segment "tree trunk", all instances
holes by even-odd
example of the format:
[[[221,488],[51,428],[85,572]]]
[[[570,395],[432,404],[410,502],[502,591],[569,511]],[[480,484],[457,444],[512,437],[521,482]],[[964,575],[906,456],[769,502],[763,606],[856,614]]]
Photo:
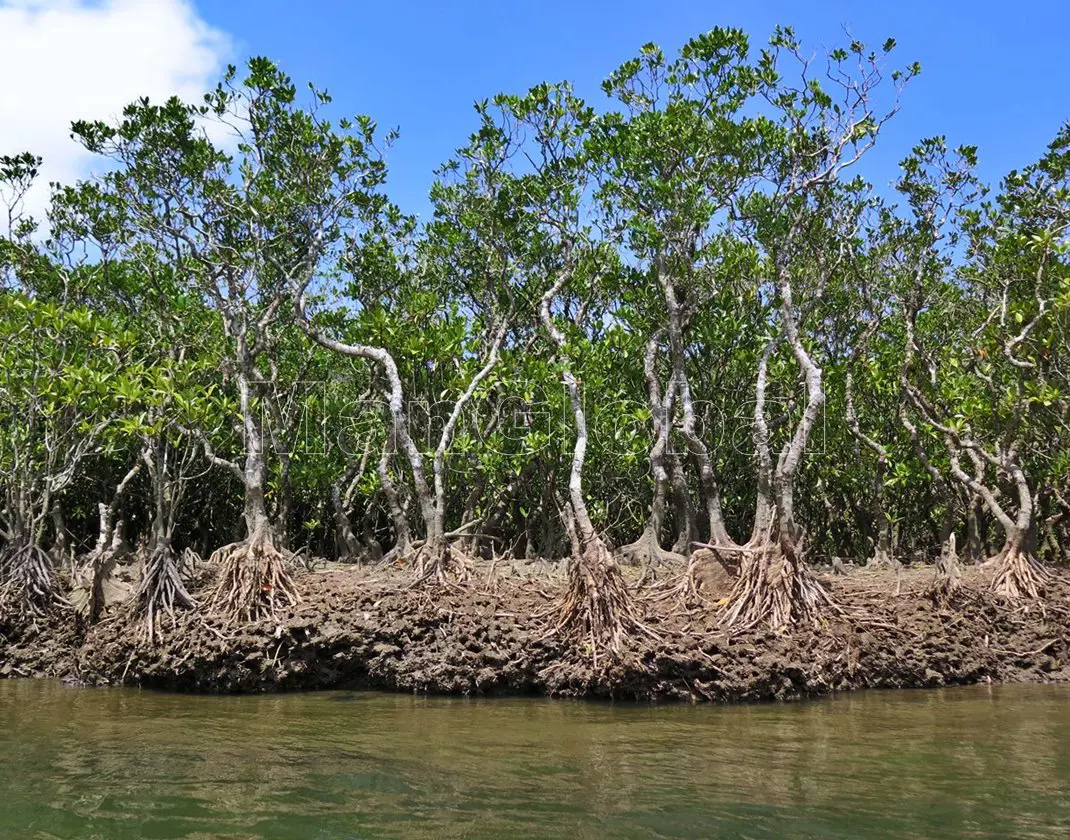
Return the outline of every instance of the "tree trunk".
[[[684,557],[689,557],[694,549],[694,544],[700,540],[696,510],[693,503],[685,472],[679,456],[673,453],[670,458],[670,477],[673,493],[673,508],[676,527],[676,539],[671,551]]]
[[[768,368],[770,359],[782,340],[779,336],[768,341],[759,359],[755,388],[755,401],[753,438],[757,463],[757,496],[755,513],[751,536],[747,545],[756,545],[764,540],[772,529],[776,508],[770,438],[770,431],[765,412],[767,389]]]
[[[143,563],[141,578],[134,599],[136,614],[142,619],[145,632],[150,644],[156,642],[159,619],[165,614],[173,619],[176,609],[194,609],[197,603],[188,591],[182,578],[181,562],[174,552],[172,538],[183,489],[185,463],[180,457],[172,468],[173,451],[164,440],[157,438],[144,454],[152,485],[154,508],[150,542]]]
[[[270,519],[266,500],[267,462],[263,427],[254,402],[254,390],[249,373],[251,362],[247,361],[239,376],[239,392],[244,431],[245,461],[242,473],[245,493],[244,516],[246,535],[244,541],[219,548],[208,561],[221,569],[211,600],[211,607],[235,620],[255,621],[266,616],[274,616],[277,608],[293,606],[300,600],[293,580],[285,566],[285,559],[276,546],[276,534]]]
[[[949,430],[944,429],[952,472],[958,481],[982,498],[989,510],[1004,530],[1005,538],[1003,549],[986,564],[995,568],[991,588],[998,595],[1012,601],[1022,597],[1039,598],[1049,576],[1032,553],[1030,539],[1033,526],[1034,499],[1024,472],[1018,464],[1013,450],[1004,453],[1002,459],[997,459],[986,453],[972,440],[958,441]],[[980,457],[997,461],[998,467],[1013,481],[1018,497],[1018,511],[1012,519],[988,486],[966,472],[961,466],[960,449],[964,446],[972,450]]]
[[[743,628],[765,623],[775,628],[802,621],[818,622],[826,611],[835,607],[825,588],[809,569],[804,560],[803,538],[794,518],[794,479],[804,451],[825,400],[821,370],[806,351],[798,332],[789,272],[783,253],[776,258],[777,285],[781,300],[782,335],[788,344],[805,378],[807,404],[791,438],[782,450],[772,477],[774,509],[769,511],[766,486],[770,469],[769,432],[764,410],[766,379],[769,360],[777,338],[768,344],[759,361],[755,439],[759,452],[759,506],[755,523],[756,531],[750,543],[743,549],[739,575],[720,622],[728,628]],[[760,523],[765,525],[765,532],[756,530]]]
[[[387,555],[391,558],[404,559],[411,553],[411,530],[408,517],[397,486],[390,472],[390,464],[393,452],[393,434],[389,434],[384,444],[377,470],[380,482],[395,532],[395,546]]]
[[[644,375],[648,390],[648,406],[651,412],[654,440],[649,455],[651,470],[654,480],[654,488],[650,514],[645,528],[637,540],[622,547],[618,552],[624,562],[649,569],[682,558],[662,549],[660,540],[665,518],[667,489],[669,478],[666,467],[675,378],[671,378],[670,385],[663,397],[660,391],[656,369],[656,359],[661,331],[657,331],[648,341],[644,361]]]
[[[74,554],[71,544],[70,532],[67,527],[64,506],[61,499],[56,499],[52,506],[51,515],[53,524],[54,538],[53,544],[49,553],[57,565],[66,568],[73,567]]]
[[[619,569],[593,525],[584,498],[582,478],[588,438],[586,418],[578,382],[572,370],[567,351],[567,339],[554,322],[550,306],[569,278],[568,272],[562,272],[553,285],[542,297],[539,310],[541,321],[554,346],[566,388],[575,428],[573,454],[569,476],[567,509],[565,513],[565,523],[571,537],[572,551],[568,574],[569,584],[559,608],[556,629],[560,632],[577,634],[589,643],[594,661],[603,645],[616,652],[626,631],[642,628],[635,615],[632,600]]]

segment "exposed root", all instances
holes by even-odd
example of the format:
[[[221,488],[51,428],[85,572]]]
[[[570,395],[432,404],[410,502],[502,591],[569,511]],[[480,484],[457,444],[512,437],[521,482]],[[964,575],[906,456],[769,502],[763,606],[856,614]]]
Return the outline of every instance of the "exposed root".
[[[868,560],[866,564],[866,569],[879,570],[889,570],[898,571],[901,567],[900,561],[886,551],[878,549],[874,553]]]
[[[647,573],[661,567],[670,567],[679,568],[688,564],[688,558],[680,554],[662,548],[652,527],[648,526],[637,540],[618,549],[617,553],[622,563],[640,567]]]
[[[995,571],[991,586],[992,591],[998,596],[1011,600],[1023,598],[1038,599],[1042,596],[1045,585],[1051,577],[1037,559],[1016,545],[1012,544],[1003,549],[992,561]]]
[[[592,658],[596,666],[600,650],[606,649],[615,654],[628,633],[641,633],[658,638],[638,617],[634,601],[617,564],[601,539],[595,537],[580,551],[576,551],[569,564],[568,584],[558,605],[554,631],[564,636],[574,636],[589,645]]]
[[[68,602],[58,594],[53,570],[53,561],[46,551],[34,543],[6,547],[0,555],[0,604],[24,613],[39,615],[56,606],[67,606]]]
[[[296,605],[300,600],[293,580],[286,568],[286,556],[276,547],[267,529],[254,534],[245,541],[228,545],[216,550],[209,559],[209,563],[220,567],[218,581],[210,599],[209,609],[236,621],[256,621],[264,617],[274,616],[276,608]]]
[[[154,548],[145,561],[140,581],[134,597],[134,615],[142,621],[149,644],[155,643],[159,620],[166,614],[174,624],[175,608],[192,609],[196,607],[196,601],[186,588],[181,576],[181,561],[176,557],[169,543],[163,541]]]
[[[740,550],[740,572],[719,622],[725,629],[738,630],[750,629],[762,624],[777,629],[800,623],[820,624],[829,613],[842,614],[840,610],[824,587],[805,563],[798,548],[786,540],[771,536],[765,540],[753,542]]]
[[[410,556],[415,575],[414,586],[429,584],[447,586],[454,582],[462,582],[470,579],[474,564],[473,559],[465,552],[447,542],[434,548],[425,544],[416,549]]]
[[[935,566],[933,581],[927,593],[934,605],[942,607],[950,604],[959,597],[962,584],[962,573],[956,549],[955,537],[952,533],[942,548],[940,556]]]
[[[697,544],[701,546],[691,554],[686,567],[681,573],[652,588],[652,600],[657,601],[673,600],[684,610],[706,607],[727,595],[729,582],[734,582],[738,575],[738,557],[730,557],[726,553],[718,553],[705,544]]]
[[[199,554],[192,548],[187,546],[183,551],[178,565],[179,570],[191,575],[195,575],[199,566],[203,565],[203,561]]]

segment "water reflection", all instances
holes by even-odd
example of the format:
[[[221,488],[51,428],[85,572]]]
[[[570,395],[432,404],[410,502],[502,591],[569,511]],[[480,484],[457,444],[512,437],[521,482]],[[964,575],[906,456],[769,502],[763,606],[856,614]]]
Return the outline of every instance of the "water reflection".
[[[681,838],[1070,837],[1070,688],[1035,686],[860,694],[807,703],[722,707],[651,707],[530,700],[484,701],[380,695],[327,694],[262,697],[186,697],[113,689],[86,690],[30,680],[0,683],[0,837],[63,838],[190,837],[216,838],[675,837]]]

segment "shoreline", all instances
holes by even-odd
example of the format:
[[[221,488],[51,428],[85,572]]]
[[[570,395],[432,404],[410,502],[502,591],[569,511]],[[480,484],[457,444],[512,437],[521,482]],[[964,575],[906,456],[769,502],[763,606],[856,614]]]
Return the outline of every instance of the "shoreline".
[[[631,637],[617,656],[592,658],[584,645],[546,633],[546,613],[553,605],[557,584],[525,578],[503,578],[492,588],[467,584],[432,590],[409,589],[406,574],[354,570],[307,572],[297,578],[303,601],[274,620],[231,628],[196,613],[181,613],[153,647],[117,610],[83,633],[67,612],[36,620],[0,616],[0,677],[52,678],[84,685],[126,685],[190,693],[243,693],[337,689],[468,696],[539,696],[671,702],[736,702],[803,699],[860,689],[932,687],[984,683],[1070,683],[1070,589],[1070,574],[1054,571],[1044,602],[1004,604],[985,593],[986,574],[979,568],[964,569],[965,596],[951,608],[937,609],[924,593],[933,574],[929,566],[896,573],[858,569],[845,577],[821,576],[846,612],[866,619],[833,619],[823,628],[797,627],[783,633],[763,629],[727,635],[717,627],[715,606],[685,610],[670,599],[644,601],[645,622],[659,638]]]

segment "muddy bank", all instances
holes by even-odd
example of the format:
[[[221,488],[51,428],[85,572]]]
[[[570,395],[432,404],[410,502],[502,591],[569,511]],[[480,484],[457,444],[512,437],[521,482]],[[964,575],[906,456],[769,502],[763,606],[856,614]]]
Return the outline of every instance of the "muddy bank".
[[[716,626],[715,606],[685,610],[673,599],[644,601],[646,622],[659,639],[637,638],[616,658],[590,656],[590,649],[546,633],[546,616],[557,593],[556,584],[522,579],[499,580],[493,588],[473,585],[426,591],[407,589],[408,577],[351,570],[307,573],[298,579],[303,602],[274,621],[236,629],[188,613],[152,647],[118,613],[84,632],[73,626],[69,614],[33,621],[0,617],[0,675],[57,678],[92,685],[119,684],[193,692],[244,692],[346,688],[471,695],[521,694],[649,700],[730,701],[797,698],[862,688],[907,688],[983,682],[1070,682],[1070,577],[1061,572],[1051,581],[1044,604],[1007,606],[985,595],[983,572],[967,570],[968,595],[952,608],[937,609],[924,594],[933,572],[926,568],[901,573],[861,571],[823,579],[847,612],[869,616],[863,620],[837,620],[820,629],[796,629],[788,633],[757,631],[728,636]]]

